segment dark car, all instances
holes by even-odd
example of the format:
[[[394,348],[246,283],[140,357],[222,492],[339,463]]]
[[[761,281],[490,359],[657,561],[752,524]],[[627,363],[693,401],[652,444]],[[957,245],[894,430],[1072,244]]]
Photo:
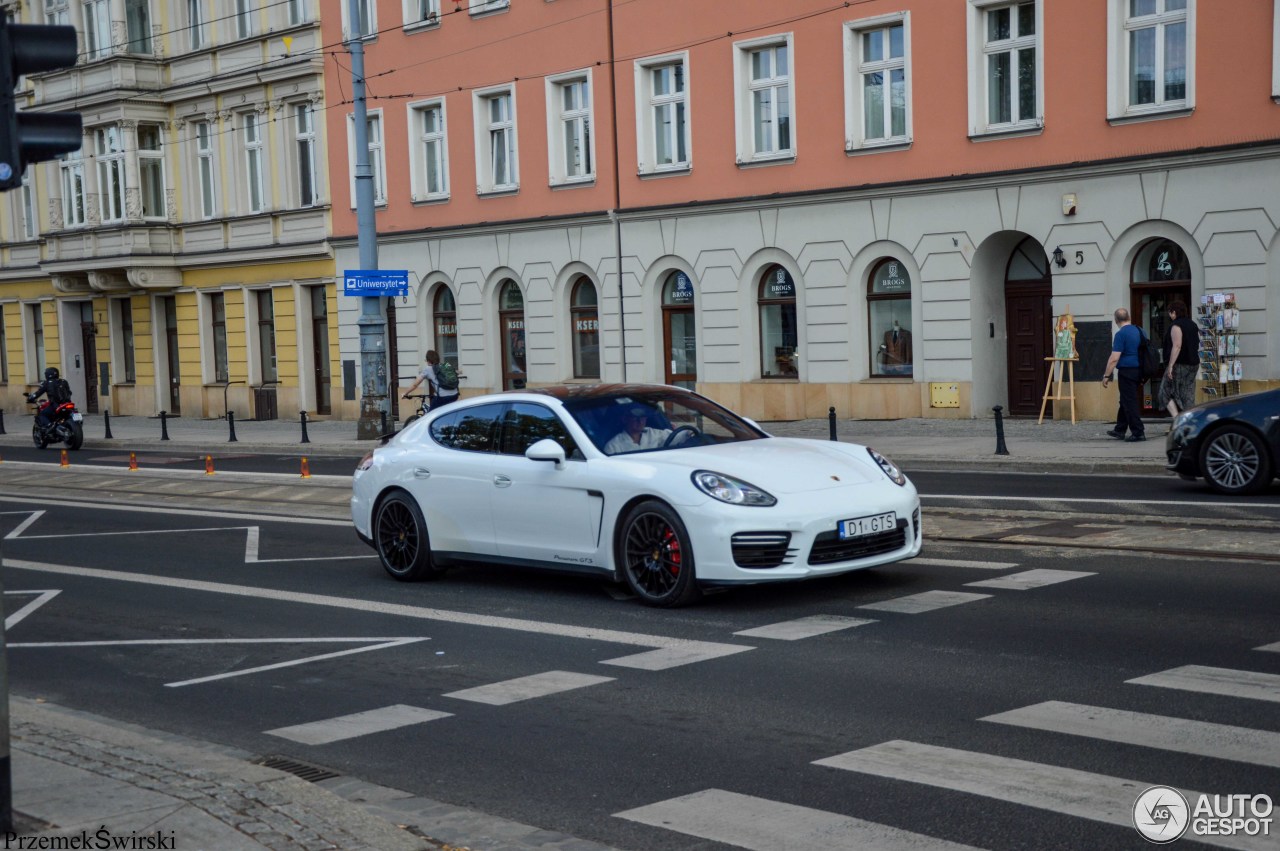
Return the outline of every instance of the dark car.
[[[1213,490],[1226,494],[1256,493],[1266,488],[1277,474],[1277,462],[1280,458],[1280,389],[1215,400],[1184,411],[1175,419],[1166,442],[1167,468],[1185,478],[1203,478]]]

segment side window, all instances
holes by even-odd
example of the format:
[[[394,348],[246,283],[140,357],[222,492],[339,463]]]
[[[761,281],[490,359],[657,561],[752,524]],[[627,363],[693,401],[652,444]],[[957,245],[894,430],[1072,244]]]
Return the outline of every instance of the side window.
[[[449,448],[467,451],[492,452],[494,427],[505,405],[499,404],[486,404],[452,411],[434,420],[430,426],[430,434],[438,443]]]
[[[541,405],[523,402],[512,403],[503,417],[499,453],[506,455],[523,455],[534,443],[546,438],[552,439],[564,449],[567,457],[583,457],[578,452],[576,444],[562,422],[553,411]]]

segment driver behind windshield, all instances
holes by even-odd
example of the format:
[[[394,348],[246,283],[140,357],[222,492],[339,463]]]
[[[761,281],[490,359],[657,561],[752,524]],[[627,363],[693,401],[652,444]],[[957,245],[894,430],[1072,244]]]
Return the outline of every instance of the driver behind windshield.
[[[632,405],[624,410],[622,430],[605,444],[602,451],[608,455],[613,455],[652,449],[662,448],[668,438],[672,433],[672,429],[647,427],[650,409],[641,405]]]

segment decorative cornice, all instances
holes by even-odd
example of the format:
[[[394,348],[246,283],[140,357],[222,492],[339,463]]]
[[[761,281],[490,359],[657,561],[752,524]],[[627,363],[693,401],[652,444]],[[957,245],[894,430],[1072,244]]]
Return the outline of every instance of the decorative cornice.
[[[65,294],[81,294],[88,293],[93,291],[90,278],[80,275],[64,275],[54,274],[51,278],[55,291]],[[89,272],[90,276],[96,273]]]
[[[126,270],[129,283],[136,287],[143,289],[168,289],[180,287],[182,280],[181,272],[173,267],[132,267]]]
[[[87,272],[88,284],[94,291],[103,292],[122,291],[132,289],[129,280],[121,270],[91,270]]]

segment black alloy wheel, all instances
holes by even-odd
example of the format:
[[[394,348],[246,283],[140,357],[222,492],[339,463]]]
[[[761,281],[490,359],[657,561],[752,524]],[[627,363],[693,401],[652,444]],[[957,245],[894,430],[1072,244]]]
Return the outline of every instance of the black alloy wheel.
[[[1227,425],[1213,432],[1205,443],[1201,453],[1200,466],[1207,483],[1212,489],[1220,493],[1232,495],[1258,493],[1270,483],[1273,475],[1272,464],[1266,445],[1259,436],[1243,426]]]
[[[33,443],[36,448],[42,450],[46,448],[48,443],[43,431],[38,424],[33,426],[32,433]]]
[[[697,584],[693,550],[686,529],[675,511],[662,502],[650,500],[638,504],[627,513],[620,525],[622,532],[620,545],[623,574],[630,589],[647,605],[658,607],[677,607],[693,602],[701,595]]]
[[[444,572],[433,563],[426,524],[420,509],[414,499],[406,493],[393,493],[378,506],[373,523],[373,536],[380,560],[385,570],[398,581],[414,581],[436,578]]]
[[[83,428],[82,424],[73,422],[70,426],[70,435],[67,441],[68,447],[72,450],[78,450],[82,447],[84,440]]]

